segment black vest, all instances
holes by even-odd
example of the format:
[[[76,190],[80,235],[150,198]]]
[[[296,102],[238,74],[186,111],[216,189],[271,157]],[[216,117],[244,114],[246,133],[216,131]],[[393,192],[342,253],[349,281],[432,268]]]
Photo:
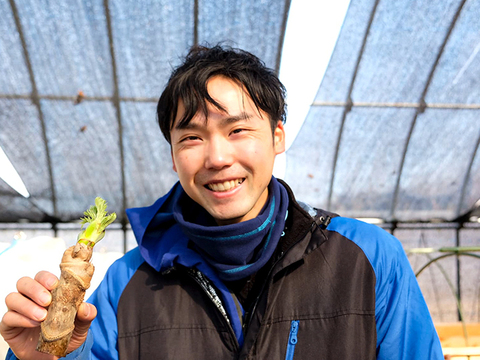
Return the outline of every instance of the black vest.
[[[245,330],[245,345],[240,349],[230,325],[192,273],[183,268],[176,268],[166,273],[158,273],[145,263],[137,270],[122,294],[118,306],[118,343],[119,357],[124,360],[143,359],[209,360],[244,359],[313,359],[317,360],[348,359],[357,360],[376,359],[375,286],[375,276],[373,268],[363,252],[356,244],[336,233],[325,230],[325,223],[332,214],[320,211],[314,218],[292,199],[288,212],[293,220],[292,226],[286,231],[292,246],[279,253],[269,274],[263,279],[264,285]]]

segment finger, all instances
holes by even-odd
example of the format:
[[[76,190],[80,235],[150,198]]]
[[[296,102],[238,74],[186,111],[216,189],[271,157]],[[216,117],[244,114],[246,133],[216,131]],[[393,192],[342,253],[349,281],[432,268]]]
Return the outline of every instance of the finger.
[[[49,272],[45,271],[41,271],[36,274],[35,279],[38,282],[43,285],[46,289],[50,290],[50,291],[54,289],[58,283],[58,278],[53,274]]]
[[[7,296],[5,302],[9,311],[17,313],[22,316],[37,322],[45,319],[47,314],[47,310],[30,299],[26,297],[19,293],[12,293]]]
[[[44,306],[48,306],[51,301],[51,293],[42,284],[35,280],[28,277],[23,277],[17,281],[17,289],[19,293],[27,297],[38,304]]]
[[[7,311],[4,315],[0,324],[0,331],[5,340],[9,340],[7,338],[9,334],[16,335],[18,332],[17,328],[32,328],[39,327],[40,322],[33,320],[18,313],[13,311]]]

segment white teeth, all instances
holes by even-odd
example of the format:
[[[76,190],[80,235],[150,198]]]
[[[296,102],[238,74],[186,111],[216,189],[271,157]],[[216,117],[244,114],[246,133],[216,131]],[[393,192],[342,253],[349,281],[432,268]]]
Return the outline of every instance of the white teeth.
[[[235,179],[237,180],[226,181],[222,183],[215,183],[209,184],[207,185],[210,190],[219,192],[228,191],[233,188],[242,183],[244,179]]]

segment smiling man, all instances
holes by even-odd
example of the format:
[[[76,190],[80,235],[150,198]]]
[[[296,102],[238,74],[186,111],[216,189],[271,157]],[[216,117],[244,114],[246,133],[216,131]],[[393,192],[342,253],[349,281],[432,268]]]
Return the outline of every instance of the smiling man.
[[[275,156],[285,150],[285,136],[282,121],[277,120],[272,135],[272,127],[269,120],[269,115],[257,108],[240,83],[221,75],[217,75],[209,79],[206,84],[206,90],[209,95],[218,105],[207,103],[205,112],[199,112],[187,123],[180,121],[185,115],[185,105],[180,99],[176,118],[170,131],[173,167],[178,174],[182,186],[188,196],[202,207],[221,225],[245,221],[256,217],[266,202],[268,195],[268,185],[271,180]]]
[[[274,158],[285,150],[285,89],[274,73],[252,54],[240,50],[218,47],[193,47],[182,65],[175,69],[158,103],[157,114],[162,133],[171,146],[172,165],[180,180],[168,193],[150,206],[126,211],[139,245],[112,265],[102,282],[87,303],[81,304],[67,359],[263,359],[358,359],[409,360],[443,359],[439,341],[422,295],[401,245],[394,237],[377,227],[312,207],[297,201],[286,183],[272,176]],[[8,311],[0,324],[0,332],[11,347],[7,359],[54,359],[35,351],[41,321],[45,318],[56,279],[52,274],[41,272],[34,279],[22,278],[17,285],[18,292],[7,296]]]

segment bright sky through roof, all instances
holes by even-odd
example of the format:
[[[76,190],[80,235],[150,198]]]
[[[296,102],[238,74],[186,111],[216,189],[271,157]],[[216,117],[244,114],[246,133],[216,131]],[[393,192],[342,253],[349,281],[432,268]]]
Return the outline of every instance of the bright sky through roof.
[[[23,182],[14,167],[1,147],[0,148],[0,178],[11,187],[20,194],[25,197],[28,198],[30,195]]]
[[[280,79],[287,89],[287,103],[288,107],[287,120],[285,127],[286,133],[286,151],[291,146],[306,117],[315,97],[331,57],[349,5],[350,0],[325,1],[294,0],[291,2],[284,43],[279,75]],[[274,172],[275,176],[283,178],[286,170],[286,155],[282,154],[276,157]]]

